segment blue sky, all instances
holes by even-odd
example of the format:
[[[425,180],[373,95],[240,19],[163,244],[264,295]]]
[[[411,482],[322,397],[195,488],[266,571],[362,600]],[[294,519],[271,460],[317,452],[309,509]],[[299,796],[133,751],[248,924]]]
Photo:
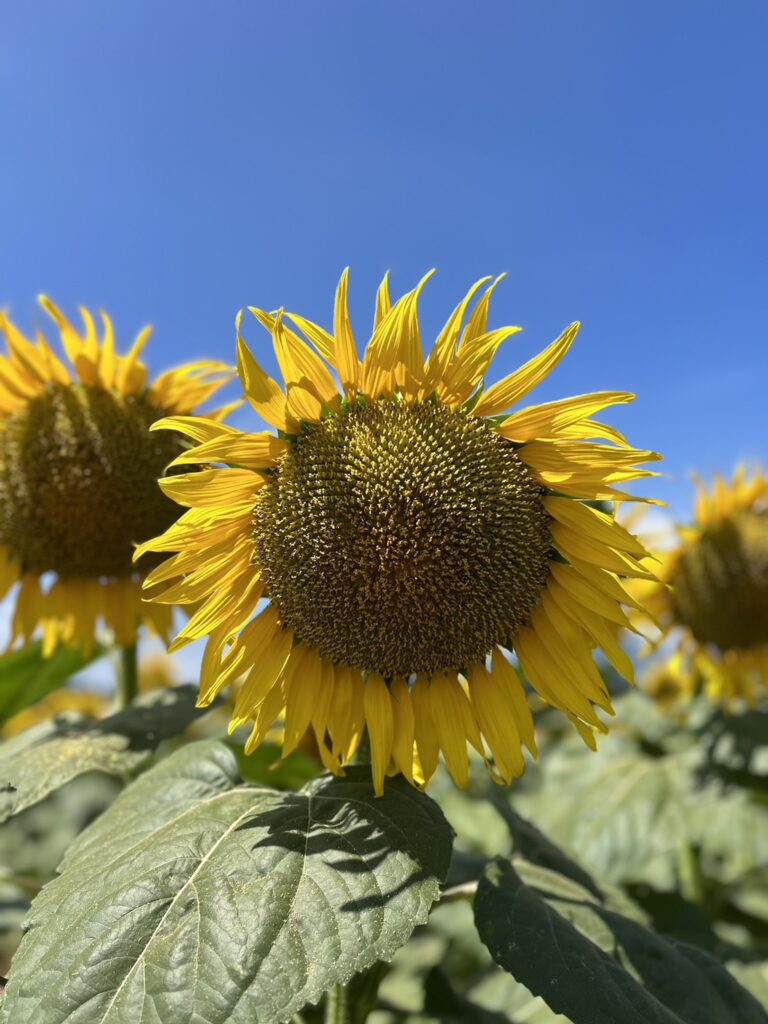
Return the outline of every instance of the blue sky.
[[[0,180],[0,298],[22,326],[36,318],[35,295],[43,289],[70,311],[80,302],[108,309],[125,344],[146,320],[157,328],[147,359],[155,370],[196,355],[233,356],[233,316],[241,305],[286,306],[327,323],[338,272],[352,265],[352,314],[362,335],[370,323],[375,284],[388,267],[396,289],[406,290],[431,265],[439,269],[425,296],[422,321],[428,333],[475,277],[508,270],[492,315],[495,323],[520,323],[526,331],[507,342],[498,362],[499,375],[540,348],[576,317],[585,323],[577,346],[539,393],[543,399],[609,387],[634,390],[639,401],[613,417],[635,443],[665,452],[664,477],[649,488],[683,515],[689,504],[688,470],[729,469],[737,458],[767,459],[762,395],[766,361],[768,215],[765,46],[768,12],[764,0],[647,0],[642,4],[604,0],[462,0],[315,0],[105,3],[101,0],[7,0],[0,15],[0,71],[4,125]],[[267,353],[267,338],[253,322],[248,333],[258,351]]]

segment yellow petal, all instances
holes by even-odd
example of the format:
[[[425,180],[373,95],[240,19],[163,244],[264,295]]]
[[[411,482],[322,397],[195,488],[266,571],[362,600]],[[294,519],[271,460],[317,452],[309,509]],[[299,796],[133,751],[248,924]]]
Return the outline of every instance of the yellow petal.
[[[430,712],[441,751],[442,750],[449,773],[460,788],[465,788],[468,781],[468,771],[467,736],[463,726],[464,714],[460,703],[467,699],[456,678],[441,672],[433,677],[427,692]]]
[[[293,647],[293,634],[291,630],[281,629],[273,634],[268,644],[264,645],[263,656],[256,660],[237,694],[234,711],[230,727],[242,724],[254,715],[271,690],[282,676],[294,654],[299,649]]]
[[[644,546],[610,515],[577,501],[553,496],[544,498],[543,502],[546,509],[553,518],[566,526],[583,533],[595,542],[605,544],[639,558],[645,558],[649,556]]]
[[[250,469],[267,469],[273,466],[280,455],[289,449],[288,443],[269,433],[248,434],[240,432],[216,437],[182,453],[170,463],[169,467],[178,465],[223,462],[231,466],[238,466]]]
[[[474,410],[476,416],[489,416],[503,412],[513,406],[532,390],[552,371],[569,349],[580,327],[579,322],[575,322],[568,327],[559,338],[539,354],[516,371],[484,392]]]
[[[198,706],[208,706],[223,688],[239,677],[243,675],[259,663],[263,671],[265,664],[275,656],[277,663],[274,679],[279,674],[285,659],[281,663],[278,649],[280,645],[276,638],[281,628],[277,611],[274,605],[268,605],[262,612],[244,626],[242,631],[234,638],[231,648],[222,658],[216,674],[203,689],[202,680]],[[222,643],[228,639],[231,634],[227,623],[217,631]],[[284,641],[286,645],[284,649],[286,658],[291,647],[293,633],[289,630],[283,630],[288,639]]]
[[[549,438],[558,436],[562,430],[584,419],[593,413],[611,405],[627,403],[633,400],[635,396],[627,392],[599,392],[564,399],[524,409],[507,417],[497,429],[503,437],[520,442],[531,441],[537,438]]]
[[[549,590],[550,597],[555,601],[562,611],[583,627],[592,639],[602,650],[609,661],[620,675],[634,685],[634,668],[631,660],[619,643],[617,633],[619,627],[612,621],[603,617],[595,610],[583,605],[564,587],[552,585]]]
[[[586,721],[600,724],[589,702],[582,692],[574,685],[569,674],[555,661],[552,650],[547,650],[534,629],[530,627],[525,627],[515,635],[514,645],[520,660],[521,667],[537,692],[551,705],[565,711],[570,711]]]
[[[622,575],[642,579],[655,580],[656,576],[628,554],[615,550],[565,526],[561,523],[555,522],[550,526],[550,535],[558,550],[568,558],[572,555],[576,558]]]
[[[596,613],[620,626],[624,627],[628,625],[628,620],[616,600],[597,589],[585,578],[579,570],[573,566],[559,563],[553,561],[550,565],[550,570],[554,578],[571,596],[573,600],[592,608]]]
[[[561,675],[566,675],[575,688],[591,702],[612,714],[611,704],[604,681],[594,662],[592,654],[594,643],[580,625],[564,614],[549,590],[531,617],[531,625],[552,660],[559,667]]]
[[[475,293],[490,277],[486,276],[475,283],[469,290],[461,302],[457,305],[435,341],[433,348],[428,358],[425,368],[422,397],[427,397],[437,388],[445,373],[455,353],[462,322],[468,306]]]
[[[502,689],[483,666],[475,665],[469,670],[468,679],[470,698],[476,718],[504,781],[510,783],[512,778],[522,774],[524,767],[519,735],[513,709],[504,698]]]
[[[414,714],[409,687],[404,679],[398,678],[392,682],[390,689],[393,717],[394,734],[392,755],[395,766],[412,785],[414,782],[413,770],[414,764],[414,747],[415,737]]]
[[[204,443],[230,435],[235,435],[239,432],[235,428],[202,416],[168,416],[155,421],[150,427],[150,431],[163,430],[172,430],[191,438],[198,443]]]
[[[140,332],[126,356],[117,358],[118,366],[115,378],[115,385],[120,393],[127,395],[137,394],[144,386],[146,381],[146,369],[139,361],[139,356],[149,338],[152,328],[148,325]]]
[[[290,659],[284,674],[284,687],[286,708],[285,727],[282,756],[286,757],[295,749],[309,727],[315,706],[321,694],[322,684],[321,660],[316,651],[305,644],[299,644]]]
[[[259,365],[246,345],[240,333],[241,311],[236,316],[237,340],[237,360],[238,372],[246,398],[260,417],[273,427],[289,434],[294,433],[297,428],[296,421],[288,413],[286,396],[279,384],[266,374]]]
[[[229,635],[234,635],[250,617],[264,590],[264,586],[259,571],[244,572],[240,579],[233,579],[228,586],[210,596],[192,616],[169,647],[169,654],[195,640],[205,636],[224,623],[229,625]]]
[[[321,356],[330,366],[335,367],[336,363],[335,341],[333,336],[320,326],[297,314],[285,312],[284,317],[292,322],[305,335]]]
[[[423,676],[418,676],[412,690],[412,698],[414,709],[415,740],[424,781],[428,782],[437,768],[439,756],[439,744],[434,724],[432,720],[428,690],[431,683]]]
[[[512,665],[500,648],[495,648],[492,655],[491,674],[504,699],[513,710],[517,728],[522,742],[534,758],[538,755],[532,714],[524,690],[517,673]]]
[[[456,405],[467,399],[486,372],[500,344],[509,337],[521,331],[519,326],[507,326],[476,337],[463,345],[456,358],[446,370],[439,388],[440,395],[447,404]]]
[[[279,680],[271,689],[258,709],[251,734],[246,742],[244,749],[246,754],[250,754],[260,745],[275,722],[279,717],[284,705],[284,695]]]
[[[507,275],[503,273],[497,277],[483,294],[471,314],[462,334],[458,347],[459,354],[469,342],[487,333],[487,322],[490,299],[497,286]]]
[[[338,391],[329,370],[317,354],[298,336],[285,328],[281,310],[274,318],[253,307],[248,307],[255,317],[263,316],[272,321],[272,338],[277,361],[286,384],[288,405],[304,420],[317,421],[321,414],[323,404],[331,404],[338,400]]]
[[[434,271],[430,271],[419,283],[415,289],[401,298],[378,325],[367,347],[363,363],[362,389],[368,397],[375,399],[383,395],[389,398],[398,386],[407,397],[417,397],[420,383],[424,372],[416,306],[422,288]]]
[[[371,748],[372,775],[375,794],[379,796],[383,795],[384,778],[391,759],[394,735],[394,723],[391,698],[386,684],[382,677],[376,673],[371,673],[366,681],[364,691],[364,703],[366,722]]]
[[[391,301],[388,282],[389,274],[387,270],[377,290],[375,305],[374,324],[374,332],[379,326],[391,310]]]
[[[365,729],[364,694],[364,685],[359,671],[343,666],[337,666],[335,672],[335,682],[332,702],[328,721],[332,739],[333,756],[342,763],[349,761],[357,749]]]
[[[334,320],[335,350],[336,360],[335,365],[344,390],[352,396],[356,393],[360,385],[360,366],[349,316],[347,296],[349,267],[342,274],[335,297]]]
[[[158,483],[165,494],[181,505],[196,508],[204,508],[228,505],[251,499],[259,488],[264,485],[265,479],[254,472],[237,469],[207,469],[188,474],[182,474],[161,478]]]

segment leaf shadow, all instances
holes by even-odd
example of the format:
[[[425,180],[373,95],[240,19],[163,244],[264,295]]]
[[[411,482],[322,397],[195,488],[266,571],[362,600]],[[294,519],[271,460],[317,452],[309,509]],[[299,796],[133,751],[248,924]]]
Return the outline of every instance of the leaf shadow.
[[[253,850],[274,847],[304,857],[317,857],[336,872],[362,878],[379,871],[386,861],[396,859],[398,875],[406,871],[405,877],[388,889],[349,900],[340,906],[339,910],[354,913],[380,907],[416,886],[435,877],[434,865],[427,862],[426,848],[413,840],[411,835],[396,823],[403,808],[402,794],[398,790],[375,799],[368,780],[364,783],[346,787],[341,783],[330,782],[311,791],[283,794],[280,804],[239,825],[238,831],[266,827],[267,834],[253,845]],[[354,797],[344,789],[355,791]]]

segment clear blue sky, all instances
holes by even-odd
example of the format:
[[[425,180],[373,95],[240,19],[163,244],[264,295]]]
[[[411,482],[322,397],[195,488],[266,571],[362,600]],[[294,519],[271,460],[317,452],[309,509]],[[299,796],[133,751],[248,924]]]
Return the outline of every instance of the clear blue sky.
[[[70,311],[80,302],[110,310],[124,343],[147,320],[157,327],[149,359],[154,370],[192,356],[233,357],[233,315],[241,305],[286,306],[328,323],[334,285],[343,266],[352,266],[352,311],[360,333],[370,324],[374,287],[386,268],[403,291],[433,264],[440,272],[425,294],[423,325],[432,329],[470,281],[483,274],[509,271],[493,312],[494,323],[521,323],[526,332],[505,344],[498,372],[531,355],[576,317],[584,321],[581,341],[539,394],[547,398],[605,388],[634,389],[639,401],[613,418],[636,444],[664,451],[666,478],[650,487],[682,514],[689,506],[688,469],[729,469],[737,457],[768,458],[764,404],[768,310],[767,72],[768,7],[764,0],[525,0],[130,0],[6,0],[0,12],[0,81],[4,130],[0,171],[0,297],[21,324],[32,324],[36,292],[44,290]],[[248,335],[264,353],[267,339],[253,323]]]

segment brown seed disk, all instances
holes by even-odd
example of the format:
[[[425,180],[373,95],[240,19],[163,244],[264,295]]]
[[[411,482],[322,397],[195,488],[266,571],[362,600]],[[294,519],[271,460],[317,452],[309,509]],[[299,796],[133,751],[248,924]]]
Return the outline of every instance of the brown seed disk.
[[[27,406],[4,419],[0,433],[0,544],[8,546],[25,570],[52,571],[64,578],[122,576],[131,572],[134,545],[163,531],[178,517],[178,507],[163,495],[156,481],[166,466],[182,449],[184,441],[172,432],[149,433],[149,425],[164,415],[142,396],[122,398],[100,387],[56,385],[30,400]]]
[[[714,644],[722,650],[751,648],[768,642],[768,514],[746,512],[733,514],[720,523],[705,530],[697,542],[684,551],[671,578],[674,613],[700,642]]]
[[[483,660],[495,644],[507,642],[525,624],[546,582],[550,550],[549,518],[542,504],[541,490],[511,445],[478,419],[434,404],[412,405],[391,401],[354,407],[311,428],[285,453],[259,497],[254,512],[255,554],[284,622],[325,658],[391,677],[461,668]]]

